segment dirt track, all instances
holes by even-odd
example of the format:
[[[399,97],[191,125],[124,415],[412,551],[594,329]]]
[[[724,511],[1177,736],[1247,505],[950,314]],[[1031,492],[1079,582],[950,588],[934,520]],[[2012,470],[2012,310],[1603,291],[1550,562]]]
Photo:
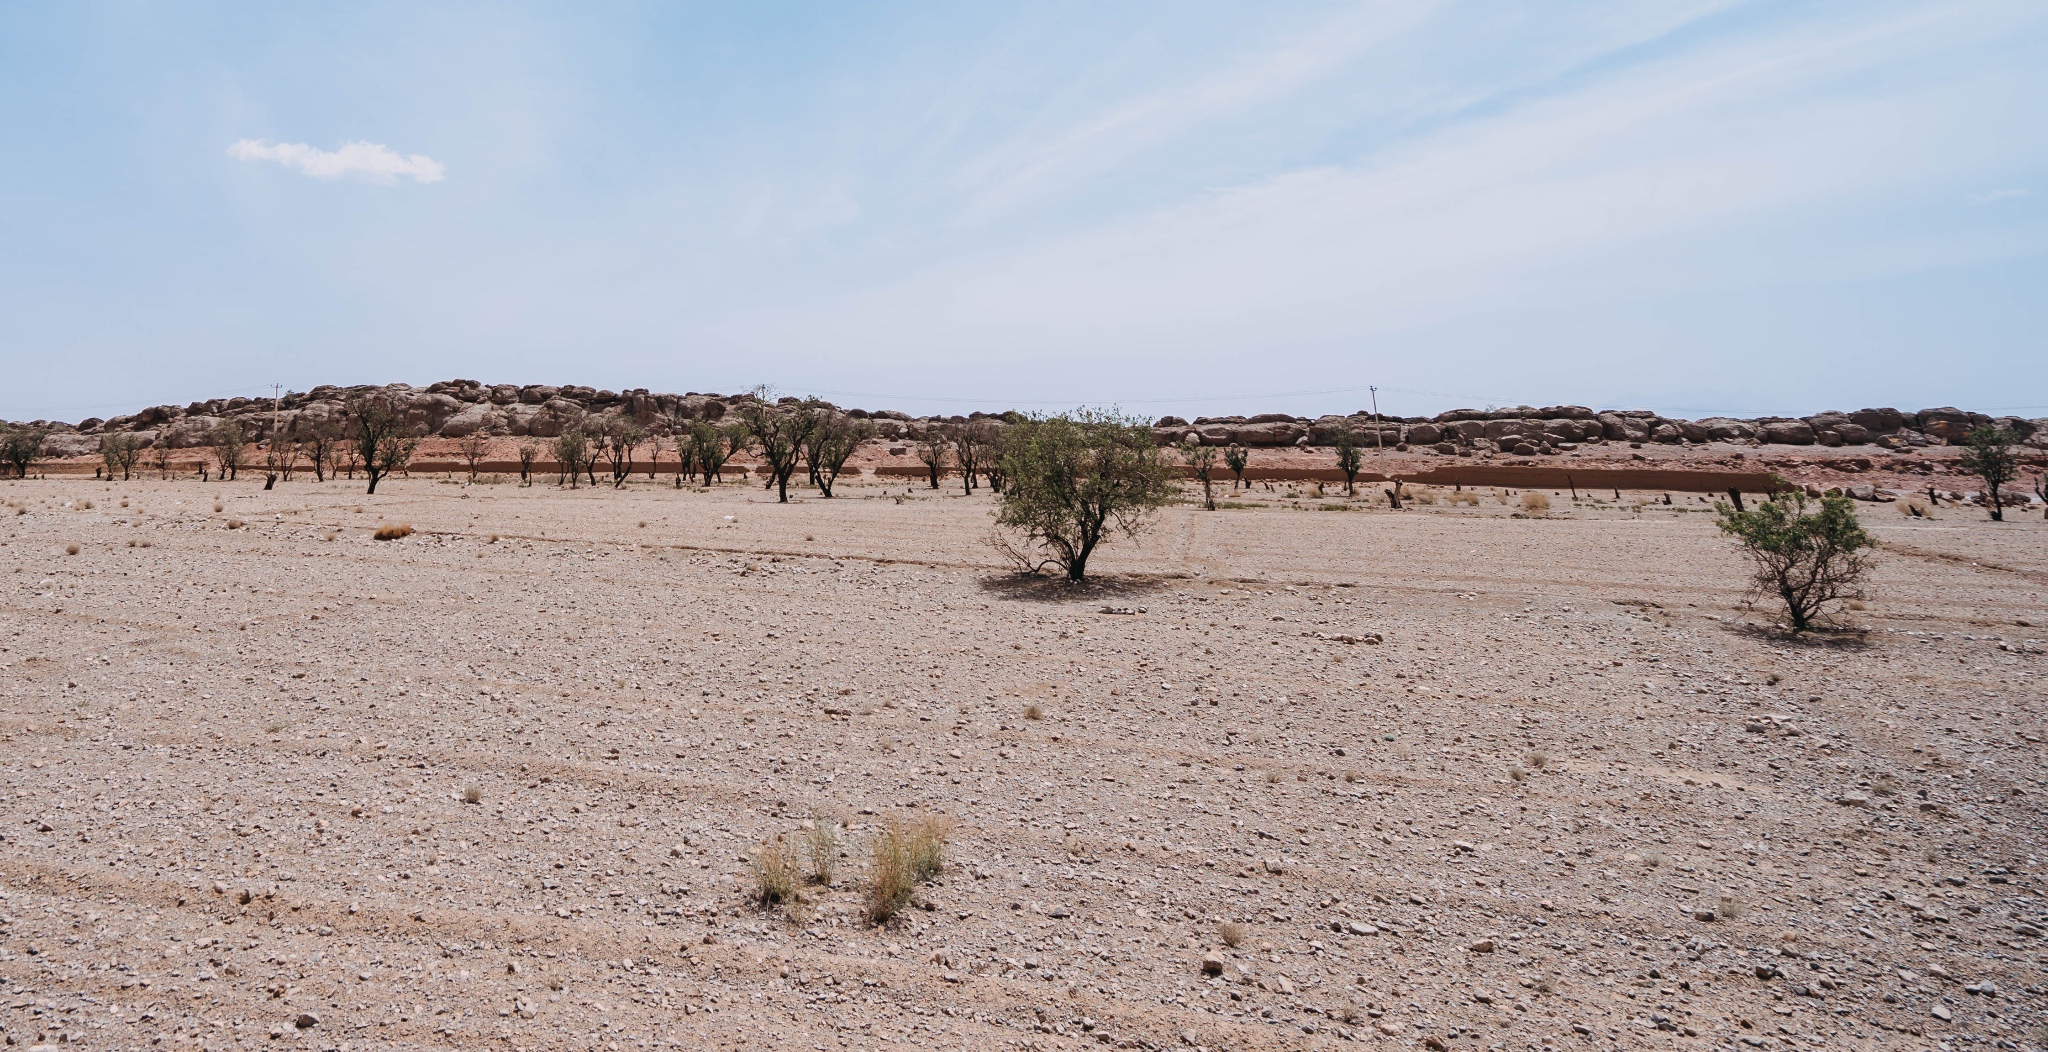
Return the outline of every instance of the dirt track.
[[[1173,508],[1143,545],[1111,548],[1086,593],[1010,578],[988,545],[989,501],[864,480],[838,498],[774,506],[753,486],[566,491],[413,480],[366,500],[356,484],[1,483],[0,776],[13,804],[0,843],[0,1021],[14,1044],[324,1048],[989,1047],[1908,1048],[2042,1042],[2043,705],[2048,703],[2048,525],[1944,508],[1932,522],[1869,505],[1865,519],[1884,542],[1860,634],[1789,644],[1740,607],[1743,569],[1696,497],[1672,505],[1554,500],[1552,518],[1517,518],[1497,499],[1395,512],[1262,488],[1224,512]],[[920,812],[953,820],[948,869],[892,927],[859,918],[863,842],[881,820]],[[746,852],[820,813],[849,823],[837,884],[810,890],[804,925],[746,902]],[[417,527],[406,540],[371,541],[379,520]],[[1217,941],[1226,919],[1249,930],[1234,950]]]

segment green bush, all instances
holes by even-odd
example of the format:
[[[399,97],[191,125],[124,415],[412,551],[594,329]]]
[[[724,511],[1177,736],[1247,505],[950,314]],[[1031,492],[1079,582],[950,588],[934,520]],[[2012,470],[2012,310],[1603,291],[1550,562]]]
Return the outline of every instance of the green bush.
[[[1005,483],[998,520],[999,526],[1022,533],[1023,549],[1000,540],[1001,547],[1022,568],[1033,572],[1055,564],[1073,581],[1081,580],[1094,549],[1114,533],[1136,537],[1152,514],[1176,495],[1149,425],[1140,420],[1091,409],[1048,417],[1032,416],[1005,429],[1000,457]]]
[[[1757,566],[1752,579],[1752,595],[1772,595],[1784,603],[1793,630],[1802,632],[1827,615],[1830,604],[1863,597],[1859,584],[1868,566],[1862,552],[1876,544],[1860,525],[1852,499],[1841,496],[1823,497],[1817,510],[1808,512],[1805,497],[1795,492],[1761,502],[1749,511],[1739,511],[1726,502],[1717,502],[1720,530],[1737,540]]]

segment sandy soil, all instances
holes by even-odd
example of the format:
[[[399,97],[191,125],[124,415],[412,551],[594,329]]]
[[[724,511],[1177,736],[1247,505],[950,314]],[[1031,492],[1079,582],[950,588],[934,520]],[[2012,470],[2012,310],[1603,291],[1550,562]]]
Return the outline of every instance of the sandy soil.
[[[0,781],[11,805],[0,834],[0,1016],[8,1043],[110,1048],[1343,1048],[2039,1048],[2043,1038],[2043,711],[2048,702],[2048,524],[1943,507],[1931,521],[1865,505],[1883,547],[1857,633],[1788,643],[1740,605],[1744,572],[1701,501],[1555,503],[1546,519],[1495,499],[1391,512],[1264,486],[1221,512],[1172,508],[1148,540],[1104,553],[1084,593],[1011,579],[990,547],[988,498],[849,482],[840,499],[767,504],[758,488],[577,490],[399,480],[371,499],[355,484],[52,481],[0,484]],[[887,928],[860,917],[865,840],[884,820],[939,813],[954,824],[945,871]],[[800,917],[749,903],[748,852],[822,814],[847,823],[836,884],[808,889]],[[379,543],[372,528],[401,521],[419,532]]]

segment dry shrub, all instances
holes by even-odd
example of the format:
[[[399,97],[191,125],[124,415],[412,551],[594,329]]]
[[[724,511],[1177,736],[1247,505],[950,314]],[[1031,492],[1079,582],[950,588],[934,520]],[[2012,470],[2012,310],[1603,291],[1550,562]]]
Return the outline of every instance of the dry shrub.
[[[755,884],[755,899],[762,904],[770,906],[795,900],[800,876],[800,867],[796,854],[783,837],[778,837],[759,846],[751,863]]]
[[[381,541],[401,539],[411,535],[415,531],[409,524],[388,524],[377,528],[373,534],[373,539]]]
[[[810,878],[815,884],[830,885],[839,848],[839,840],[836,822],[826,816],[814,813],[812,828],[808,831],[807,842],[811,866]]]
[[[224,511],[224,506],[222,503],[216,502],[213,507],[213,511],[216,513],[220,513]]]
[[[1218,935],[1225,945],[1235,948],[1242,944],[1247,935],[1247,929],[1243,923],[1232,920],[1227,920],[1218,925]]]
[[[1533,750],[1525,754],[1524,761],[1529,768],[1539,769],[1545,767],[1549,761],[1548,753],[1540,750]]]
[[[245,524],[242,520],[235,519],[231,519],[226,522],[226,528],[233,530],[242,528]]]
[[[476,804],[480,803],[482,794],[480,786],[474,785],[470,785],[463,790],[462,797],[463,802],[467,804]]]
[[[1025,719],[1035,721],[1042,720],[1044,714],[1042,708],[1035,703],[1030,703],[1025,706],[1023,713]]]
[[[1875,795],[1888,797],[1896,794],[1898,790],[1898,781],[1894,776],[1888,773],[1881,773],[1872,780],[1871,790]]]
[[[1551,506],[1549,499],[1545,494],[1534,491],[1524,491],[1520,500],[1520,506],[1525,513],[1536,515],[1548,514]]]
[[[943,867],[944,845],[948,830],[942,819],[927,816],[910,823],[892,821],[871,840],[872,861],[869,874],[867,912],[872,924],[886,924],[911,898],[917,885],[936,877]]]
[[[1507,770],[1511,779],[1517,782],[1525,780],[1528,776],[1528,771],[1519,764],[1511,764]]]
[[[1415,502],[1424,505],[1433,505],[1437,503],[1438,495],[1436,491],[1427,487],[1418,487],[1408,492],[1408,497]]]
[[[95,506],[94,502],[87,500],[81,500],[76,505],[77,510],[93,510]]]
[[[1734,895],[1725,893],[1718,896],[1716,907],[1716,912],[1719,917],[1727,919],[1736,919],[1743,915],[1746,905],[1742,899]]]
[[[66,556],[73,556],[78,555],[81,549],[77,543],[66,545],[65,552]]]

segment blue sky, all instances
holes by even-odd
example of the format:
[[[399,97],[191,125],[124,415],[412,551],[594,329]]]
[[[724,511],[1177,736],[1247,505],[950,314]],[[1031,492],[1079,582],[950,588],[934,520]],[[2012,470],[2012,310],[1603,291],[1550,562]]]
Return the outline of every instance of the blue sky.
[[[1376,384],[1390,413],[1527,402],[1651,407],[1689,416],[1952,404],[2048,416],[2048,9],[2037,1],[1431,3],[1179,3],[579,5],[15,3],[0,12],[0,418],[69,419],[285,385],[478,379],[729,392],[762,382],[851,404],[925,411],[1118,403],[1137,412],[1352,411]]]

